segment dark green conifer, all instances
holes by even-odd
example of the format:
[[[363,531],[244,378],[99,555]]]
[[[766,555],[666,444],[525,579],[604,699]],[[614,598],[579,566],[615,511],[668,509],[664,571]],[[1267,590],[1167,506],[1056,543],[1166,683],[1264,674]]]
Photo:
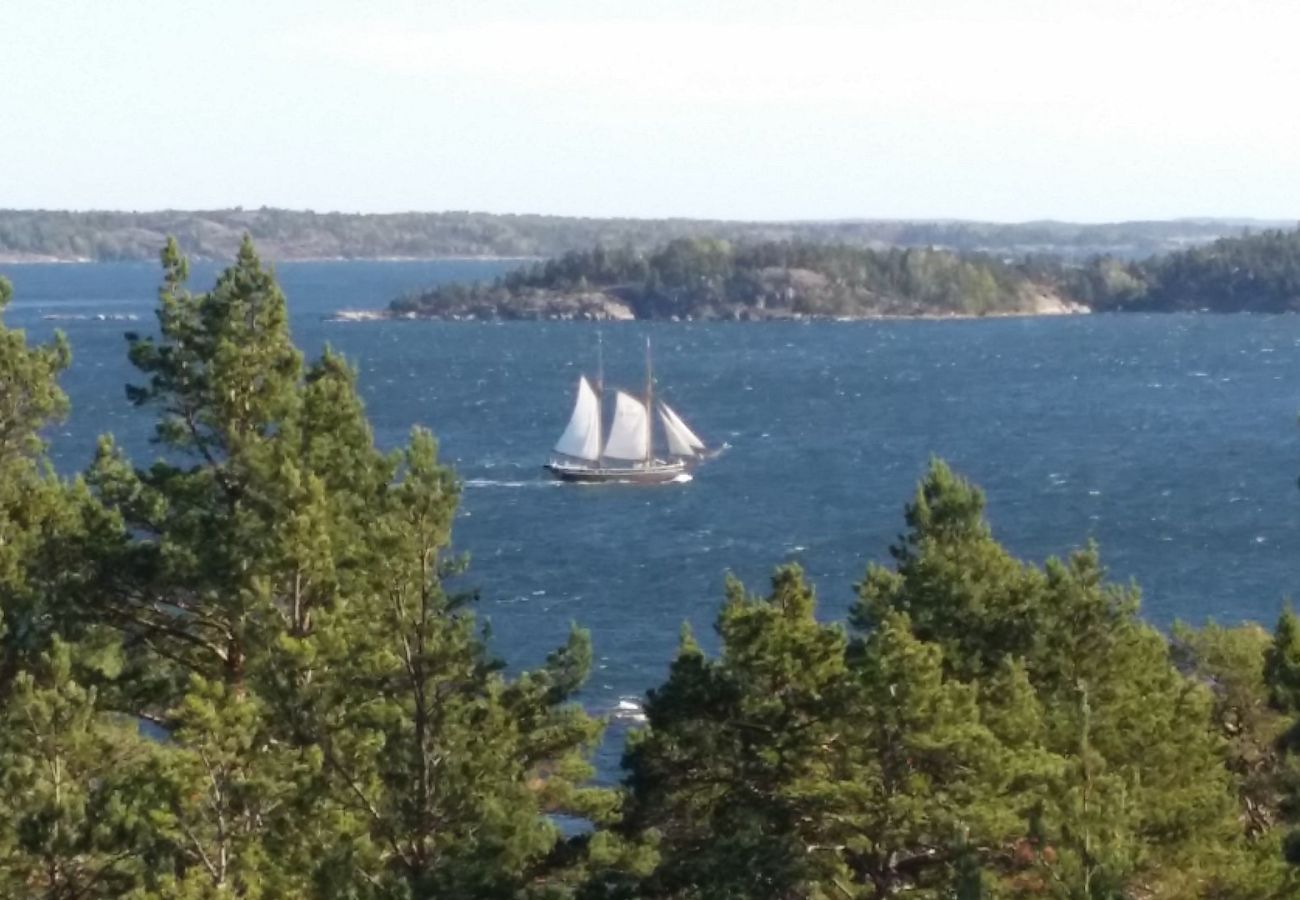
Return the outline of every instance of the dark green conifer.
[[[958,476],[943,462],[935,459],[904,513],[908,529],[890,550],[895,562],[895,570],[872,564],[858,589],[859,597],[849,616],[853,626],[868,632],[893,611],[907,613],[918,638],[940,644],[946,669],[964,679],[987,675],[997,670],[1005,656],[1032,657],[1043,632],[1041,597],[1044,585],[1041,573],[1013,558],[994,538],[983,516],[985,498],[980,490]]]
[[[18,675],[0,714],[0,896],[44,899],[125,897],[153,886],[169,864],[165,841],[160,841],[154,826],[164,807],[155,793],[140,789],[142,777],[162,750],[137,735],[135,721],[103,715],[97,707],[95,691],[82,686],[73,678],[73,649],[56,638],[42,661]]]
[[[590,653],[585,633],[579,632],[539,670],[508,680],[484,649],[466,605],[471,597],[446,590],[444,580],[459,571],[462,562],[450,551],[450,533],[460,491],[454,475],[437,461],[435,442],[427,432],[417,431],[403,455],[399,480],[368,510],[369,557],[355,593],[345,593],[335,607],[321,611],[309,636],[284,640],[281,666],[294,673],[281,700],[281,714],[300,740],[319,751],[324,784],[349,833],[346,841],[320,849],[329,869],[354,866],[350,882],[318,886],[325,896],[349,896],[361,886],[379,896],[509,896],[521,891],[565,890],[579,880],[584,854],[561,850],[562,837],[550,813],[603,821],[615,812],[612,793],[581,786],[592,772],[585,756],[601,732],[598,723],[569,702],[586,676]]]
[[[84,493],[55,479],[45,458],[41,431],[66,413],[68,402],[56,379],[71,361],[69,345],[60,332],[48,346],[28,346],[24,332],[5,327],[0,318],[0,699],[23,669],[39,663],[64,615],[59,602],[60,586],[76,581],[82,562],[59,551],[58,543],[78,531]],[[12,298],[12,286],[0,276],[0,317]]]
[[[818,824],[825,797],[817,795],[816,782],[829,763],[825,747],[836,738],[835,707],[846,708],[848,687],[843,630],[815,622],[815,600],[798,567],[778,569],[767,598],[751,597],[735,579],[727,582],[727,598],[717,622],[723,653],[718,660],[709,660],[686,630],[666,684],[650,693],[646,706],[649,727],[631,741],[625,762],[629,772],[629,829],[657,838],[663,862],[642,889],[647,896],[774,897],[797,895],[816,880],[817,856],[823,855],[838,868],[836,849],[810,847],[803,831]]]
[[[657,839],[662,862],[642,888],[646,895],[716,897],[887,897],[907,890],[913,896],[945,896],[959,884],[972,887],[968,847],[1007,842],[1018,830],[1019,778],[1024,772],[981,719],[976,691],[944,675],[939,647],[916,639],[904,614],[890,613],[852,653],[841,628],[816,622],[813,595],[796,566],[778,569],[769,597],[751,597],[733,580],[718,623],[722,655],[710,661],[687,632],[666,684],[652,692],[647,706],[648,728],[633,741],[627,757],[631,795],[628,826]],[[1007,729],[1037,730],[1033,704],[1017,709],[1003,706]]]
[[[1094,547],[1040,569],[1017,562],[994,540],[982,516],[983,500],[978,491],[937,461],[932,464],[907,511],[908,532],[894,550],[896,569],[871,568],[861,586],[852,621],[859,627],[874,628],[893,610],[909,615],[915,635],[943,647],[945,667],[959,679],[981,685],[1010,660],[1020,666],[1043,711],[1041,736],[1021,745],[1044,761],[1060,760],[1059,767],[1031,764],[1029,770],[1045,777],[1032,788],[1041,798],[1027,830],[1043,885],[1058,885],[1061,891],[1127,890],[1137,883],[1161,896],[1187,889],[1184,877],[1209,846],[1241,839],[1222,742],[1211,721],[1212,698],[1208,688],[1174,669],[1165,637],[1139,619],[1137,590],[1108,584]],[[1002,861],[1011,883],[1027,875],[1019,871],[1027,854],[1006,846],[988,856]]]
[[[127,525],[101,586],[108,618],[129,640],[136,707],[171,728],[174,750],[157,770],[155,789],[168,798],[167,840],[178,865],[177,892],[227,891],[237,896],[297,896],[308,888],[322,897],[483,896],[563,893],[577,886],[588,866],[619,867],[625,851],[614,837],[563,836],[554,814],[604,821],[615,813],[616,796],[583,785],[591,773],[587,757],[601,726],[570,702],[591,663],[585,634],[579,632],[539,670],[510,679],[486,652],[463,594],[443,587],[463,566],[449,546],[460,487],[427,432],[417,430],[402,454],[378,452],[348,365],[330,350],[306,371],[289,337],[284,295],[247,240],[236,260],[207,295],[186,290],[187,267],[172,241],[164,252],[158,339],[132,338],[131,359],[150,379],[130,396],[161,411],[157,434],[173,460],[139,471],[106,442],[92,471],[96,488]]]
[[[1265,656],[1264,667],[1264,677],[1267,683],[1270,701],[1275,709],[1289,715],[1300,715],[1300,619],[1288,603],[1280,614],[1274,633],[1272,643]]]

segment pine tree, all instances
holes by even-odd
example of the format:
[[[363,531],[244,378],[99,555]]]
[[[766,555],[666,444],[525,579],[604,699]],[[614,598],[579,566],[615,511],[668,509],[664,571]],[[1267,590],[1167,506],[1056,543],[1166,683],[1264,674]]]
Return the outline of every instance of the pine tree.
[[[115,580],[103,593],[115,621],[151,652],[150,665],[175,667],[173,695],[182,690],[190,673],[236,685],[244,680],[249,657],[272,640],[288,604],[267,589],[280,580],[273,536],[285,507],[279,505],[294,486],[304,491],[302,472],[277,466],[286,456],[280,448],[294,438],[294,417],[300,402],[301,358],[289,339],[285,301],[272,273],[262,267],[250,242],[245,240],[235,264],[221,275],[213,292],[194,296],[185,287],[189,267],[172,240],[163,251],[164,280],[159,305],[160,340],[129,335],[131,360],[150,380],[127,391],[134,403],[159,407],[156,440],[176,458],[188,456],[191,464],[159,462],[146,471],[134,471],[109,440],[103,441],[91,477],[106,502],[120,511],[136,540],[125,542],[109,570]]]
[[[117,898],[148,887],[167,860],[165,845],[158,841],[152,823],[163,808],[152,793],[135,789],[141,773],[151,766],[160,749],[137,735],[133,720],[103,715],[98,709],[94,690],[82,687],[73,677],[72,648],[56,639],[40,664],[18,675],[0,720],[0,893],[7,897],[47,898]]]
[[[923,640],[936,642],[942,647],[945,667],[961,678],[979,677],[996,671],[1005,656],[1029,657],[1043,634],[1041,598],[1044,584],[1041,573],[1013,558],[995,539],[983,516],[984,496],[978,489],[952,472],[943,461],[934,460],[904,513],[908,530],[890,550],[896,564],[893,570],[873,564],[858,587],[859,598],[849,617],[857,629],[868,632],[892,612],[906,612],[916,635]]]
[[[320,615],[310,636],[285,642],[283,664],[297,686],[287,693],[282,715],[294,727],[298,739],[318,749],[332,802],[351,822],[348,842],[324,849],[330,867],[355,866],[352,885],[319,885],[324,896],[351,896],[358,878],[379,896],[402,891],[412,896],[503,896],[526,890],[563,890],[579,881],[585,856],[574,842],[565,842],[549,815],[562,814],[603,821],[615,813],[612,793],[580,786],[592,773],[585,754],[599,737],[599,724],[570,702],[590,666],[590,649],[585,633],[579,632],[539,670],[508,680],[487,654],[465,605],[472,597],[446,591],[444,580],[460,571],[461,561],[448,551],[459,490],[454,475],[437,461],[435,442],[427,432],[417,431],[403,455],[400,478],[372,511],[367,587]]]
[[[1275,709],[1285,714],[1294,715],[1300,714],[1300,619],[1288,603],[1280,614],[1274,633],[1272,642],[1265,656],[1264,667],[1264,677],[1268,687],[1270,701]]]
[[[121,662],[112,637],[78,626],[78,609],[86,603],[85,587],[94,582],[96,559],[85,551],[115,531],[114,517],[100,506],[80,482],[66,483],[52,475],[39,431],[65,412],[68,404],[55,379],[71,358],[62,335],[45,347],[28,347],[23,334],[0,326],[0,892],[6,896],[63,897],[118,897],[147,884],[160,852],[147,823],[157,808],[149,796],[131,789],[132,780],[152,759],[157,748],[137,737],[135,721],[103,712],[98,684],[109,689]],[[0,311],[12,296],[9,283],[0,277]]]
[[[645,707],[649,727],[631,741],[625,760],[630,792],[627,828],[656,838],[663,861],[642,889],[646,896],[771,897],[798,895],[816,880],[816,865],[799,829],[820,815],[823,799],[814,795],[817,774],[828,764],[823,746],[834,737],[836,722],[831,712],[845,697],[848,687],[843,630],[816,623],[814,595],[796,566],[777,570],[769,597],[751,597],[736,580],[728,580],[726,600],[716,625],[722,644],[722,657],[709,661],[687,629],[665,685],[651,692]],[[832,868],[837,865],[835,850],[827,850]]]
[[[24,332],[8,329],[0,320],[0,698],[6,694],[21,670],[40,662],[62,617],[56,587],[74,579],[79,562],[55,551],[55,542],[76,530],[79,512],[74,501],[85,497],[51,475],[40,431],[67,413],[68,402],[56,380],[70,362],[70,348],[60,332],[48,346],[28,346]],[[12,286],[0,276],[0,316],[12,298]]]
[[[1210,622],[1199,628],[1176,622],[1171,636],[1176,665],[1190,676],[1210,687],[1214,700],[1212,716],[1216,729],[1227,744],[1226,766],[1236,781],[1242,816],[1250,836],[1263,836],[1277,822],[1282,761],[1279,740],[1290,724],[1287,715],[1272,706],[1266,674],[1273,646],[1272,636],[1258,625],[1246,624],[1231,628]]]
[[[652,692],[647,705],[648,727],[632,744],[626,759],[631,796],[627,827],[657,838],[662,862],[642,889],[652,896],[749,897],[825,896],[885,897],[909,890],[911,896],[939,896],[982,880],[969,866],[970,846],[1004,842],[1019,831],[1020,780],[1028,771],[982,722],[976,691],[945,676],[939,647],[915,639],[904,614],[889,614],[862,644],[851,649],[841,628],[817,623],[813,595],[796,566],[778,569],[768,598],[749,597],[734,580],[718,622],[721,657],[709,661],[687,632],[665,686]],[[1007,730],[1038,728],[1032,704],[1002,708]]]
[[[105,619],[127,639],[134,708],[168,727],[173,750],[155,770],[153,790],[168,799],[165,835],[179,869],[170,890],[252,897],[312,892],[322,897],[475,896],[572,891],[590,866],[619,867],[624,851],[613,837],[564,836],[552,816],[563,814],[600,822],[616,811],[613,793],[582,786],[592,773],[586,757],[600,734],[599,724],[571,703],[591,661],[585,635],[579,632],[540,669],[509,680],[485,650],[463,595],[445,589],[444,581],[462,571],[449,539],[460,491],[454,474],[439,463],[433,436],[417,430],[405,451],[393,456],[376,450],[350,367],[330,350],[306,371],[289,336],[283,294],[246,239],[236,262],[206,295],[186,290],[187,265],[171,241],[164,253],[158,339],[131,337],[131,360],[150,378],[129,396],[160,411],[157,438],[173,459],[139,471],[105,441],[91,475],[98,493],[126,524],[104,567]]]
[[[1295,783],[1296,763],[1285,755],[1284,737],[1291,718],[1271,706],[1265,661],[1273,645],[1273,635],[1253,622],[1229,628],[1210,622],[1196,629],[1176,622],[1171,636],[1175,662],[1181,671],[1209,688],[1213,695],[1212,721],[1226,748],[1225,767],[1234,785],[1243,832],[1239,839],[1225,840],[1217,847],[1207,847],[1200,867],[1214,888],[1210,896],[1253,898],[1295,896],[1300,890],[1296,872],[1287,870],[1281,847],[1285,829],[1282,825],[1289,786]]]
[[[311,793],[319,767],[316,753],[273,740],[273,722],[258,697],[227,684],[193,675],[189,689],[173,713],[174,727],[165,746],[154,755],[153,765],[138,777],[133,787],[159,803],[151,821],[155,841],[165,847],[173,865],[156,889],[160,898],[235,897],[246,899],[307,896],[316,865],[312,853],[317,843],[335,839],[328,822],[319,821],[320,799]]]
[[[1223,764],[1224,746],[1212,723],[1210,690],[1175,670],[1165,637],[1139,619],[1136,589],[1107,584],[1096,550],[1090,547],[1065,561],[1049,560],[1043,569],[1019,563],[996,543],[982,515],[983,495],[937,460],[931,466],[906,513],[910,530],[894,550],[896,570],[873,567],[860,587],[852,621],[859,627],[876,627],[893,610],[909,615],[915,635],[943,647],[945,667],[956,677],[979,685],[1009,659],[1021,666],[1044,712],[1039,752],[1063,761],[1057,775],[1047,780],[1028,835],[1039,847],[1033,868],[1042,869],[1043,885],[1057,885],[1063,897],[1082,891],[1120,891],[1140,883],[1150,892],[1185,890],[1183,875],[1207,846],[1242,838],[1241,826],[1233,820],[1232,783]],[[1018,878],[1015,865],[1008,865],[1007,878]]]
[[[879,899],[907,891],[912,896],[950,896],[956,885],[970,880],[969,866],[979,855],[976,847],[1006,847],[1022,833],[1021,810],[1032,798],[1024,792],[1034,781],[1034,770],[1050,761],[1019,757],[1015,731],[1037,732],[1039,712],[1022,692],[1016,671],[1006,671],[998,681],[1000,725],[1009,738],[1006,745],[982,719],[977,689],[945,676],[940,647],[916,639],[905,614],[893,613],[880,622],[864,642],[854,668],[862,693],[844,746],[847,751],[834,832],[859,883],[871,888],[863,895]]]
[[[1285,824],[1279,830],[1288,830],[1283,839],[1283,854],[1291,866],[1300,867],[1300,821],[1300,717],[1300,656],[1300,619],[1288,603],[1281,613],[1270,644],[1265,654],[1264,673],[1270,704],[1289,724],[1276,743],[1280,758],[1277,780],[1280,796],[1279,817]]]

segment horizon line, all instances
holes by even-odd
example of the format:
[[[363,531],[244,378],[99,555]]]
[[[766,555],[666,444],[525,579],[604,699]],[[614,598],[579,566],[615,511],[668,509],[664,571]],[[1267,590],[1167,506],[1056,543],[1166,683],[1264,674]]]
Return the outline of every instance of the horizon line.
[[[218,213],[254,213],[283,212],[303,215],[359,217],[454,216],[618,222],[683,223],[781,226],[884,224],[936,224],[1013,226],[1056,225],[1091,227],[1171,223],[1251,225],[1274,226],[1288,224],[1300,225],[1300,217],[1272,218],[1232,215],[1188,215],[1153,218],[1098,220],[1090,221],[1048,217],[1017,220],[987,219],[945,216],[894,216],[882,217],[860,216],[823,218],[782,218],[762,219],[684,216],[596,215],[528,212],[498,212],[466,209],[366,211],[290,207],[233,205],[195,208],[167,207],[147,209],[40,207],[0,207],[0,214],[45,214],[142,216],[168,214],[195,215]]]

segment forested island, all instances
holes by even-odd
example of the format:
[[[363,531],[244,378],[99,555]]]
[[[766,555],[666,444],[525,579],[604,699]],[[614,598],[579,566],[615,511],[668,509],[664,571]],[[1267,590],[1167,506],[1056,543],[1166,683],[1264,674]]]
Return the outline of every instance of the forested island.
[[[391,306],[395,315],[474,318],[740,318],[1005,315],[1081,311],[1292,311],[1300,309],[1300,233],[1245,220],[1207,219],[1102,224],[923,221],[737,222],[681,219],[643,220],[452,212],[434,213],[348,214],[262,208],[203,211],[111,212],[0,210],[0,262],[137,260],[151,258],[167,236],[174,236],[181,251],[195,258],[230,260],[248,234],[274,259],[518,258],[522,268],[490,285],[447,286],[399,298]]]
[[[1222,238],[1208,244],[1135,262],[1109,257],[1094,258],[1082,266],[1072,267],[1053,261],[1045,268],[1071,297],[1101,311],[1167,312],[1186,311],[1279,313],[1300,311],[1300,229],[1294,230],[1271,230],[1236,238]]]
[[[678,239],[649,254],[631,248],[609,249],[601,246],[521,268],[488,283],[444,285],[394,301],[390,310],[397,316],[453,318],[703,319],[846,318],[911,315],[970,316],[1067,312],[1080,309],[1063,300],[1047,280],[1034,281],[1017,267],[986,255],[962,255],[930,248],[873,250],[842,245],[778,242],[736,244],[715,238]]]
[[[1048,221],[1021,223],[887,220],[744,222],[718,220],[599,218],[459,212],[366,214],[261,208],[252,211],[238,208],[202,211],[167,210],[148,212],[31,210],[0,210],[0,262],[153,260],[161,243],[171,235],[190,258],[232,260],[245,233],[251,235],[269,258],[276,260],[478,257],[547,258],[600,245],[650,251],[675,239],[708,237],[737,242],[797,241],[867,247],[925,247],[1016,256],[1045,252],[1073,260],[1103,254],[1125,259],[1144,257],[1279,223],[1232,219],[1205,219],[1087,224]]]
[[[990,316],[1102,311],[1292,312],[1300,310],[1300,231],[1269,230],[1138,260],[1096,255],[1080,262],[1040,253],[1017,259],[931,248],[870,248],[802,242],[733,243],[715,238],[678,239],[652,252],[603,246],[522,267],[488,283],[443,285],[392,301],[392,316],[479,319],[707,319],[858,318],[885,316]]]
[[[58,900],[513,898],[520,900],[712,900],[716,898],[988,898],[992,900],[1280,900],[1300,896],[1300,622],[1288,608],[1275,625],[1177,625],[1166,635],[1140,618],[1137,587],[1108,582],[1096,546],[1041,563],[1017,560],[994,538],[979,489],[933,459],[906,506],[888,562],[868,564],[847,608],[822,610],[798,565],[777,567],[769,588],[755,593],[732,579],[719,599],[714,653],[684,629],[663,683],[646,696],[646,723],[627,740],[621,785],[593,785],[590,756],[604,724],[579,703],[594,651],[580,627],[537,668],[513,675],[487,652],[451,541],[461,485],[422,428],[395,454],[377,449],[351,366],[331,350],[307,362],[290,337],[285,295],[246,240],[233,264],[207,292],[190,290],[187,263],[174,241],[164,249],[156,336],[130,335],[125,349],[140,375],[127,398],[156,417],[162,460],[134,461],[107,435],[80,478],[54,476],[42,437],[68,408],[58,380],[71,355],[63,337],[40,347],[0,324],[0,897]],[[0,278],[0,312],[13,292]]]

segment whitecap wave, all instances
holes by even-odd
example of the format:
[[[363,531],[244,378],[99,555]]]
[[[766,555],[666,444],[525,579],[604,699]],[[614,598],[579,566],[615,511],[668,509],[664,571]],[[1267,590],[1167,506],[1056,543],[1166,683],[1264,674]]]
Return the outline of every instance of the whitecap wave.
[[[639,699],[632,696],[621,696],[610,714],[613,719],[638,723],[643,723],[648,720]]]
[[[41,318],[48,321],[104,321],[113,322],[128,321],[133,322],[139,320],[139,315],[135,313],[101,313],[53,313],[45,314]]]
[[[549,487],[560,484],[558,481],[544,480],[505,480],[481,478],[466,479],[463,483],[465,487],[476,488],[530,488]]]

